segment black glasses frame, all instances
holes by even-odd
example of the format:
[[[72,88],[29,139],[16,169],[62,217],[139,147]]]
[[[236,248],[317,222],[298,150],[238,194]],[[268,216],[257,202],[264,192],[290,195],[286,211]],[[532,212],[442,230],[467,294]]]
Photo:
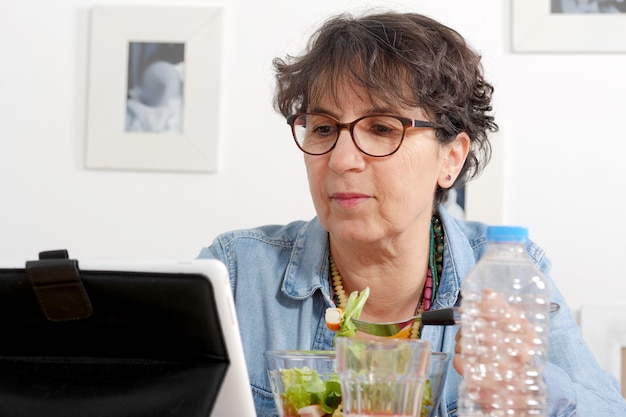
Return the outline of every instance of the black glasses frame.
[[[308,112],[310,113],[297,113],[287,117],[287,122],[290,126],[292,131],[292,135],[296,144],[301,151],[310,155],[323,155],[332,151],[336,145],[342,130],[346,129],[350,132],[350,136],[357,149],[364,154],[373,157],[384,157],[389,156],[398,151],[404,140],[407,128],[436,128],[437,126],[431,122],[409,118],[401,116],[388,114],[370,114],[360,117],[349,123],[342,123],[334,117],[324,113]],[[393,151],[383,155],[375,155],[367,152],[362,149],[357,142],[354,136],[354,128],[357,123],[362,120],[369,117],[375,117],[377,116],[391,117],[400,121],[403,127],[402,136],[397,146]],[[327,151],[319,153],[313,153],[303,149],[297,139],[294,122],[298,117],[309,116],[324,116],[336,122],[337,132],[337,136],[331,147]]]

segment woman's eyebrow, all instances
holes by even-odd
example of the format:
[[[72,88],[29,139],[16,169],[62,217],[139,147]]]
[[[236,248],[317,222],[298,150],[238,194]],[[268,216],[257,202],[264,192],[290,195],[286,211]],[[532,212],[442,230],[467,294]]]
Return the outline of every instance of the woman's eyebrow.
[[[309,107],[307,110],[307,112],[316,113],[321,113],[325,114],[335,117],[337,116],[332,112],[322,107],[316,106],[314,107]]]
[[[372,107],[361,114],[361,116],[364,116],[372,114],[399,114],[398,109],[393,109],[390,107],[384,106],[386,107]],[[338,118],[337,114],[322,107],[318,106],[308,108],[307,112],[318,113],[326,114],[333,117]]]

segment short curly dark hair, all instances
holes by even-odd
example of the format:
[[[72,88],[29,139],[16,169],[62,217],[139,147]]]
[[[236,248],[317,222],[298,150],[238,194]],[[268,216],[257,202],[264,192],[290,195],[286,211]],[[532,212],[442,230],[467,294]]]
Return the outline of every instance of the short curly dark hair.
[[[339,99],[345,86],[361,86],[366,99],[374,103],[423,108],[430,121],[437,125],[437,139],[444,144],[453,141],[458,133],[465,132],[470,138],[470,151],[463,167],[455,182],[456,187],[480,174],[491,157],[491,147],[487,132],[496,132],[498,128],[491,113],[491,101],[493,86],[484,79],[480,55],[472,49],[458,32],[428,17],[413,13],[385,12],[358,16],[342,14],[327,20],[313,35],[304,54],[296,57],[275,58],[273,62],[276,72],[277,87],[274,99],[274,108],[286,117],[294,113],[306,111],[310,104],[316,105],[322,98]],[[438,187],[435,194],[435,205],[446,200],[449,190]]]

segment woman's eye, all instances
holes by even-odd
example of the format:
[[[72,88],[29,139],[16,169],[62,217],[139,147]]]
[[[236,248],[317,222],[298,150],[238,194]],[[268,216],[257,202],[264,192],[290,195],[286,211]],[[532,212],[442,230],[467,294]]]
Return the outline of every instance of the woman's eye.
[[[335,127],[331,125],[325,124],[327,125],[317,125],[314,129],[314,133],[319,136],[328,136],[333,134],[334,133]]]
[[[375,124],[377,125],[373,125],[371,129],[373,133],[380,135],[385,135],[391,133],[394,129],[388,126],[380,124]]]
[[[392,137],[394,138],[403,133],[403,126],[399,120],[390,116],[371,116],[362,119],[357,125],[357,128],[362,131],[362,133],[376,137]]]

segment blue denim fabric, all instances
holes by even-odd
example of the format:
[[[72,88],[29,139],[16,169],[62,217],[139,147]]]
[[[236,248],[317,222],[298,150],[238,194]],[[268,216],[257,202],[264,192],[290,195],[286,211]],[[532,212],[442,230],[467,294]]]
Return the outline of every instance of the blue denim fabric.
[[[334,305],[330,295],[328,254],[329,246],[328,235],[316,218],[308,222],[298,221],[285,225],[270,225],[252,229],[228,232],[217,237],[211,246],[202,249],[199,258],[217,258],[226,264],[230,275],[251,383],[258,417],[277,416],[265,367],[264,352],[275,349],[332,350],[334,333],[327,329],[324,317],[326,308]],[[563,297],[548,276],[552,291],[552,300],[560,304],[562,309],[552,315],[550,327],[549,362],[545,375],[548,388],[548,416],[569,416],[626,416],[626,406],[614,377],[600,368],[583,341],[572,314]],[[486,249],[486,224],[463,221],[451,217],[442,206],[439,210],[445,232],[444,265],[439,289],[432,309],[439,309],[457,305],[461,282]],[[456,327],[425,326],[422,337],[431,341],[434,350],[454,353]],[[459,374],[450,366],[439,415],[453,417],[457,415],[456,408]],[[547,276],[551,265],[542,250],[532,242],[528,247],[529,255]]]

